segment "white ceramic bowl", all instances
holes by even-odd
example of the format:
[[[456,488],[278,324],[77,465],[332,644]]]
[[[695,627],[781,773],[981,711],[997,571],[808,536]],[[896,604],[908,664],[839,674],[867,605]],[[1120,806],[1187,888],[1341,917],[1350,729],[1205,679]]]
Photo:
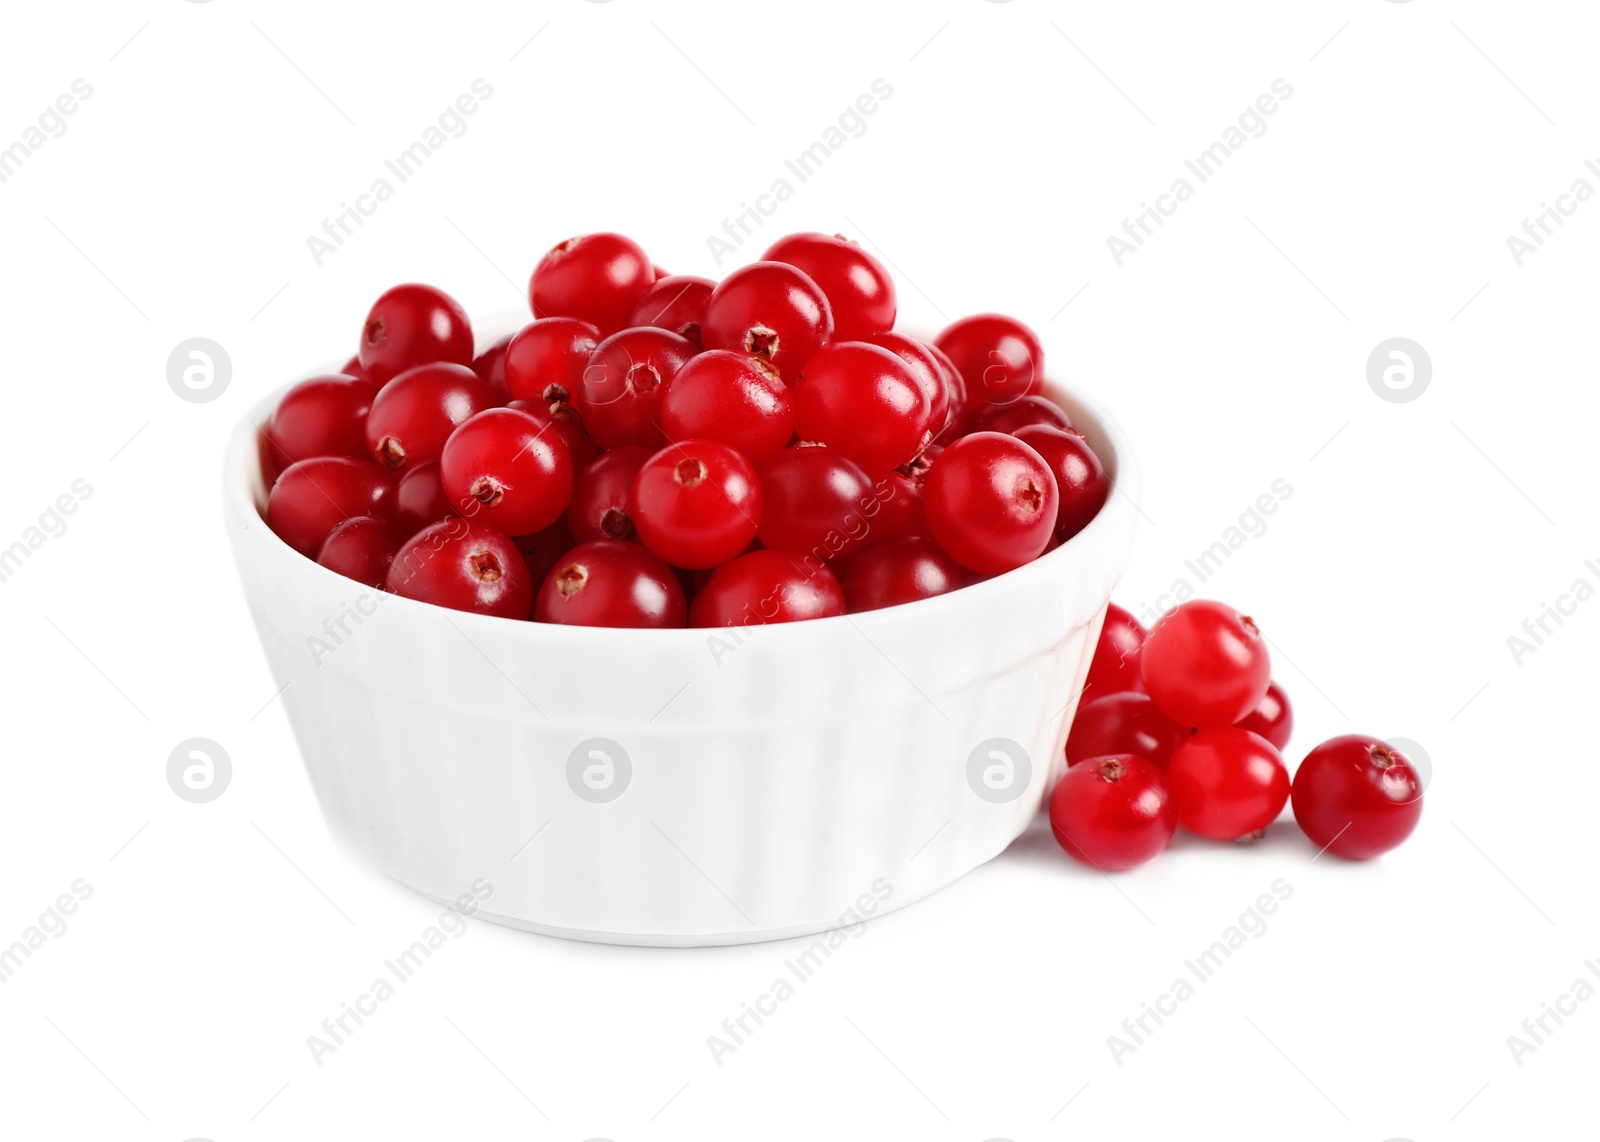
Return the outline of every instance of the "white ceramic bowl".
[[[331,830],[383,872],[431,898],[449,902],[478,887],[481,917],[546,934],[617,943],[680,946],[756,942],[842,927],[926,896],[998,854],[1027,827],[1061,770],[1063,745],[1109,598],[1130,549],[1141,486],[1123,434],[1102,412],[1052,387],[1118,484],[1098,518],[1064,546],[1020,569],[941,597],[863,614],[738,630],[619,630],[546,625],[461,613],[366,589],[297,554],[267,529],[260,432],[282,392],[261,401],[234,432],[225,455],[225,516],[246,596],[313,785]]]

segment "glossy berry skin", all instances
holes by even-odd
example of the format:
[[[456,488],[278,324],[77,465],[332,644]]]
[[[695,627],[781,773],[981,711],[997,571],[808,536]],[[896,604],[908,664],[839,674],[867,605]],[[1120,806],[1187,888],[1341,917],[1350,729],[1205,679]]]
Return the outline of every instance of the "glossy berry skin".
[[[788,447],[762,464],[759,470],[763,507],[758,536],[764,547],[815,561],[829,561],[845,555],[871,536],[877,505],[872,482],[857,464],[830,449],[818,447]]]
[[[552,523],[566,511],[575,479],[569,453],[548,422],[542,424],[532,415],[510,407],[484,410],[460,425],[447,440],[440,461],[440,479],[458,513],[511,535],[533,534]]]
[[[814,353],[834,337],[833,317],[825,295],[814,281],[797,268],[781,262],[756,262],[733,271],[712,290],[701,326],[704,348],[729,350],[765,358],[791,383]]]
[[[401,373],[418,366],[439,363],[469,366],[474,358],[474,344],[470,322],[464,309],[452,297],[430,286],[404,283],[385,292],[373,305],[362,327],[358,358],[367,378],[380,387]]]
[[[863,342],[836,342],[818,351],[806,362],[794,384],[795,430],[802,441],[823,444],[849,457],[874,477],[913,459],[931,440],[931,408],[928,394],[907,363],[891,351]]]
[[[855,613],[908,603],[946,593],[965,585],[969,574],[930,540],[913,535],[879,539],[846,560],[840,580],[849,612]]]
[[[1098,756],[1134,752],[1164,770],[1173,754],[1190,735],[1190,731],[1164,715],[1146,695],[1129,691],[1102,696],[1080,704],[1072,723],[1065,750],[1069,767]]]
[[[458,425],[494,404],[494,396],[487,383],[464,364],[431,364],[413,368],[393,378],[375,397],[366,421],[366,438],[371,457],[392,470],[399,471],[411,465],[439,460],[446,441]]]
[[[393,512],[395,489],[392,475],[374,462],[346,457],[316,457],[296,462],[279,475],[269,494],[266,517],[270,530],[303,555],[315,560],[328,534],[342,521],[360,516],[390,517]]]
[[[968,427],[969,431],[993,431],[1011,433],[1028,426],[1045,426],[1061,429],[1072,429],[1071,419],[1060,407],[1043,395],[1027,395],[1005,404],[986,404],[977,410]]]
[[[929,429],[936,434],[948,422],[950,410],[951,390],[945,367],[938,358],[937,351],[923,342],[894,331],[885,331],[863,336],[860,340],[887,350],[898,356],[909,367],[918,384],[928,395],[930,407]],[[845,340],[836,333],[835,341]]]
[[[1226,605],[1208,600],[1190,600],[1167,612],[1150,628],[1141,656],[1141,674],[1147,692],[1168,716],[1185,725],[1206,729],[1233,725],[1257,707],[1270,686],[1270,660],[1266,642],[1254,622]]]
[[[1059,506],[1054,534],[1057,542],[1064,542],[1082,530],[1098,514],[1111,494],[1111,482],[1095,454],[1082,434],[1071,428],[1062,429],[1043,425],[1018,427],[1012,434],[1038,452],[1046,462],[1055,478],[1059,496]],[[1012,406],[987,406],[1007,412]]]
[[[582,543],[560,559],[546,576],[536,598],[534,618],[540,622],[603,627],[650,628],[685,627],[688,610],[682,588],[671,568],[639,544],[607,539]]]
[[[575,318],[553,317],[533,321],[513,336],[505,351],[505,383],[513,399],[525,400],[551,414],[557,414],[571,407],[582,386],[584,372],[601,338],[597,326]]]
[[[655,279],[654,266],[636,242],[616,233],[595,233],[565,240],[547,252],[537,265],[530,281],[530,303],[536,319],[554,316],[576,318],[594,325],[604,337],[624,327],[630,308]]]
[[[537,588],[559,560],[576,545],[566,521],[563,517],[541,531],[530,535],[513,537],[513,542],[521,554],[530,574],[530,581]]]
[[[396,521],[370,516],[360,516],[344,521],[333,528],[324,542],[316,560],[324,567],[371,588],[383,589],[392,559],[410,536],[410,531]]]
[[[427,525],[457,514],[455,506],[442,484],[438,461],[410,466],[401,473],[396,485],[394,517],[406,530],[409,536]]]
[[[319,456],[339,455],[365,459],[369,456],[365,434],[365,419],[378,389],[369,381],[349,376],[336,374],[310,378],[297,384],[286,393],[272,413],[267,428],[269,455],[275,467],[282,468],[301,460]]]
[[[1231,726],[1197,731],[1175,751],[1167,767],[1167,779],[1178,824],[1202,836],[1218,840],[1242,840],[1257,837],[1279,816],[1290,795],[1290,777],[1279,753],[1268,741],[1246,730]]]
[[[713,439],[735,448],[756,465],[783,449],[793,436],[795,419],[794,404],[790,391],[774,368],[762,358],[721,350],[710,350],[693,357],[680,368],[668,385],[661,404],[661,424],[668,440]]]
[[[1292,798],[1295,818],[1315,846],[1349,860],[1368,860],[1398,846],[1411,835],[1421,815],[1423,787],[1421,777],[1409,758],[1383,741],[1363,735],[1345,735],[1328,740],[1311,751],[1300,765],[1293,779]]]
[[[964,433],[968,414],[969,396],[965,380],[948,356],[934,344],[922,343],[938,363],[949,393],[947,413],[943,429],[935,432],[935,444],[946,445]]]
[[[668,275],[659,278],[635,301],[626,319],[626,327],[649,326],[665,329],[683,336],[698,349],[703,347],[702,324],[707,303],[715,284],[711,279],[688,275]]]
[[[690,627],[754,626],[844,615],[845,597],[836,577],[824,565],[805,565],[784,553],[760,550],[740,556],[717,570],[696,594],[690,608]]]
[[[1052,792],[1049,802],[1049,816],[1053,835],[1065,852],[1082,863],[1105,872],[1127,871],[1150,860],[1168,848],[1177,824],[1166,781],[1162,771],[1140,756],[1124,754],[1099,758],[1067,770]]]
[[[637,446],[627,446],[605,452],[583,469],[576,478],[567,513],[567,521],[573,538],[579,542],[599,540],[630,540],[636,536],[632,516],[632,487],[639,470],[653,454],[651,450]]]
[[[929,536],[924,501],[927,474],[943,448],[938,445],[930,445],[916,459],[887,473],[874,483],[874,493],[879,503],[877,514],[870,521],[875,536],[879,538],[901,535]]]
[[[996,314],[982,314],[957,320],[938,335],[936,345],[948,356],[965,381],[968,397],[967,408],[970,416],[987,404],[1006,404],[1041,391],[1044,377],[1043,351],[1037,336],[1027,326],[1012,318]]]
[[[542,426],[547,426],[551,434],[566,446],[575,472],[586,466],[601,454],[601,450],[588,436],[584,430],[575,411],[570,408],[555,415],[550,414],[546,406],[541,403],[513,400],[506,406],[529,414]]]
[[[1239,727],[1258,734],[1270,742],[1281,752],[1286,748],[1292,734],[1293,724],[1292,708],[1286,694],[1277,683],[1273,681],[1257,707],[1237,723]]]
[[[801,270],[817,284],[827,298],[833,315],[835,340],[855,340],[893,328],[897,312],[896,293],[892,278],[884,266],[857,244],[841,236],[807,232],[792,234],[780,239],[761,256],[763,261],[787,263]]]
[[[529,570],[512,538],[486,524],[455,518],[432,524],[409,539],[392,561],[386,580],[387,589],[405,597],[453,609],[508,618],[528,619],[534,599],[534,586]]]
[[[928,473],[924,499],[929,528],[935,541],[960,564],[981,574],[997,574],[1025,564],[1044,552],[1052,537],[1059,506],[1055,480],[1041,455],[1019,439],[996,432],[965,435],[944,449]]]
[[[505,372],[505,355],[513,335],[506,335],[480,351],[470,364],[473,371],[489,385],[497,404],[502,404],[511,399]]]
[[[673,566],[692,570],[717,567],[739,555],[755,537],[762,510],[762,491],[754,468],[740,453],[716,441],[692,440],[669,445],[655,454],[640,468],[633,485],[634,525],[641,543]]]
[[[1112,602],[1108,608],[1095,649],[1080,702],[1090,701],[1110,694],[1141,691],[1140,657],[1145,637],[1145,629],[1129,612]]]
[[[695,348],[687,339],[666,330],[644,327],[623,330],[601,341],[584,370],[577,406],[584,427],[590,437],[603,448],[637,445],[658,448],[667,440],[661,426],[661,403],[667,388],[679,369],[695,355]]]

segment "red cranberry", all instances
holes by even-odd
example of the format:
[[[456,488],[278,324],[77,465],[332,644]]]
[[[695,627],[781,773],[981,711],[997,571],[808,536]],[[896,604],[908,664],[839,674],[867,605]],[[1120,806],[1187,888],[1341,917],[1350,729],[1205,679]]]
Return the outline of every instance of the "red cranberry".
[[[392,516],[394,500],[394,477],[373,462],[345,457],[315,457],[295,462],[276,479],[269,495],[266,517],[269,528],[302,555],[315,559],[329,533],[338,523],[361,515]]]
[[[1059,496],[1059,506],[1054,533],[1057,542],[1065,542],[1084,528],[1098,514],[1111,494],[1111,482],[1086,439],[1074,429],[1060,429],[1043,425],[1031,425],[1016,429],[1013,435],[1034,449],[1046,462],[1055,478]],[[988,406],[1006,411],[1012,406]]]
[[[604,449],[634,444],[658,448],[666,439],[661,426],[661,404],[666,388],[681,367],[695,355],[694,346],[684,338],[666,330],[642,327],[623,330],[603,340],[595,349],[583,373],[579,401],[580,417],[589,436]]]
[[[372,306],[363,327],[358,358],[368,378],[381,387],[400,373],[418,366],[439,363],[468,366],[474,358],[471,324],[463,308],[447,294],[427,285],[403,284],[386,291]]]
[[[1411,835],[1421,815],[1423,783],[1410,759],[1383,741],[1362,735],[1344,735],[1320,744],[1304,759],[1293,778],[1292,793],[1294,815],[1304,832],[1319,848],[1351,861],[1369,859],[1398,846]]]
[[[671,444],[651,457],[640,469],[633,485],[634,525],[641,541],[656,554],[678,568],[697,569],[717,567],[742,552],[755,537],[762,510],[761,487],[753,467],[736,450],[715,441],[693,440]]]
[[[864,336],[861,340],[888,350],[898,356],[909,366],[916,381],[928,396],[930,405],[930,430],[936,433],[946,425],[950,415],[951,387],[945,369],[935,349],[923,342],[894,331],[886,331]],[[844,340],[836,334],[836,340]]]
[[[555,316],[577,318],[596,326],[603,337],[623,328],[632,305],[654,280],[654,267],[642,249],[634,241],[615,233],[596,233],[568,239],[547,252],[535,268],[530,283],[530,301],[535,318]]]
[[[1043,351],[1038,339],[1031,329],[1012,318],[996,314],[983,314],[957,320],[939,334],[936,343],[947,355],[965,380],[968,396],[967,406],[970,414],[986,404],[1007,404],[1023,396],[1038,393],[1043,385]]]
[[[944,449],[928,473],[924,501],[930,530],[935,541],[960,564],[982,574],[997,574],[1022,565],[1039,556],[1051,540],[1058,510],[1058,496],[1054,478],[1041,455],[1017,438],[997,433],[978,433],[965,436]]]
[[[786,263],[800,269],[817,284],[827,298],[834,320],[836,340],[857,340],[893,328],[897,312],[896,291],[891,277],[882,264],[855,243],[841,236],[816,233],[795,233],[779,240],[763,254],[761,261]]]
[[[371,380],[360,363],[359,355],[350,357],[338,372],[343,375],[363,380]]]
[[[685,275],[661,276],[634,302],[625,322],[626,327],[651,326],[668,330],[686,338],[698,349],[703,348],[702,323],[707,303],[715,284],[710,279]]]
[[[661,403],[661,425],[669,440],[708,439],[725,442],[757,465],[783,448],[794,434],[795,412],[790,392],[774,368],[765,359],[723,350],[710,350],[693,357],[679,369],[667,387]]]
[[[514,400],[506,406],[530,415],[543,427],[566,446],[575,472],[590,464],[601,454],[601,450],[587,435],[574,411],[570,410],[552,416],[542,403]]]
[[[690,606],[689,625],[693,627],[743,627],[844,615],[846,599],[835,576],[824,566],[803,567],[786,553],[761,550],[743,555],[721,567],[699,590]]]
[[[849,611],[858,612],[907,603],[943,594],[963,586],[968,578],[967,572],[930,540],[914,536],[897,536],[878,540],[850,557],[844,567],[841,582]]]
[[[1145,694],[1126,692],[1104,696],[1080,705],[1073,720],[1065,751],[1070,766],[1095,757],[1124,753],[1136,753],[1160,768],[1166,767],[1172,754],[1189,736],[1189,730],[1167,718]]]
[[[1279,816],[1291,793],[1290,777],[1279,754],[1268,741],[1248,731],[1230,726],[1197,731],[1175,751],[1167,767],[1168,782],[1178,823],[1199,835],[1218,840],[1240,840],[1256,838]]]
[[[440,461],[441,480],[458,511],[510,535],[533,534],[552,523],[565,512],[573,488],[573,466],[567,449],[551,430],[526,412],[510,408],[497,408],[478,413],[458,427],[447,440]]]
[[[1054,789],[1048,805],[1052,831],[1058,843],[1072,858],[1104,872],[1126,871],[1150,860],[1167,848],[1175,831],[1176,819],[1163,772],[1143,757],[1124,754],[1104,757],[1068,769]]]
[[[580,472],[576,478],[567,517],[573,538],[580,542],[605,539],[628,540],[636,537],[632,517],[632,486],[639,470],[653,454],[649,449],[637,446],[626,446],[603,453]]]
[[[411,466],[401,473],[396,488],[394,516],[410,535],[430,524],[456,514],[454,505],[442,484],[438,462],[434,461]]]
[[[428,526],[408,540],[391,563],[386,581],[387,589],[399,595],[453,609],[510,618],[528,619],[534,598],[534,587],[526,564],[511,538],[488,525],[454,517]]]
[[[704,348],[730,350],[767,359],[785,379],[792,380],[815,352],[830,341],[834,331],[833,317],[824,293],[812,279],[794,267],[780,262],[757,262],[734,271],[712,290],[701,326]]]
[[[317,561],[322,566],[371,588],[380,589],[384,587],[388,570],[396,554],[410,535],[410,531],[395,521],[371,516],[361,516],[346,520],[335,526],[322,545]]]
[[[541,622],[604,627],[658,628],[686,626],[687,608],[682,590],[671,568],[643,547],[633,543],[604,539],[581,544],[559,560],[544,580],[537,597],[534,617]]]
[[[600,339],[599,329],[586,321],[566,317],[551,317],[533,321],[514,335],[506,350],[505,365],[506,384],[513,398],[527,401],[551,415],[558,415],[572,406],[576,394],[581,390],[584,371]]]
[[[1149,631],[1141,656],[1141,674],[1147,692],[1165,713],[1181,723],[1203,729],[1230,726],[1256,709],[1270,686],[1270,658],[1265,640],[1253,620],[1218,602],[1191,599],[1163,615]]]
[[[490,386],[496,405],[502,405],[511,399],[505,368],[505,356],[513,335],[505,335],[480,352],[472,361],[471,367],[476,374]]]
[[[821,563],[833,560],[849,553],[871,533],[878,505],[873,484],[859,466],[843,455],[823,447],[787,448],[763,463],[759,471],[762,493],[762,515],[758,535],[763,546]]]
[[[297,384],[286,393],[272,413],[267,429],[269,454],[276,467],[285,467],[297,461],[319,456],[338,455],[364,459],[369,456],[365,434],[365,420],[377,390],[369,381],[345,375],[328,375],[310,378]]]
[[[530,581],[537,588],[559,560],[576,545],[566,519],[561,518],[536,534],[514,537],[513,541],[521,554],[530,574]]]
[[[968,425],[968,431],[990,431],[1013,433],[1027,426],[1046,426],[1058,429],[1072,429],[1069,416],[1047,397],[1040,395],[1028,395],[1005,404],[987,404],[978,409]]]
[[[475,414],[493,406],[494,398],[489,386],[464,364],[427,364],[403,372],[378,391],[366,421],[366,440],[372,456],[390,469],[399,471],[410,465],[439,460],[446,440],[457,426]]]
[[[1140,655],[1146,631],[1131,614],[1114,603],[1109,603],[1079,703],[1087,702],[1109,694],[1143,690],[1140,675]]]
[[[796,431],[802,440],[825,444],[854,460],[870,475],[878,475],[911,460],[931,441],[929,397],[908,364],[891,351],[863,342],[837,342],[818,351],[806,362],[794,387]]]
[[[1255,733],[1269,741],[1280,752],[1286,748],[1292,733],[1293,723],[1292,708],[1285,692],[1277,683],[1273,681],[1262,699],[1253,710],[1236,724],[1241,728]]]

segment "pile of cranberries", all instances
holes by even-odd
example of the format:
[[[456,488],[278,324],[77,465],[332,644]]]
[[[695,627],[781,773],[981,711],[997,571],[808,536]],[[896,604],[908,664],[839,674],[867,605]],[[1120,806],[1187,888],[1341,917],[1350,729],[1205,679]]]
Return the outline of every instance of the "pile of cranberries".
[[[339,374],[310,378],[288,391],[266,427],[267,457],[275,475],[266,512],[271,530],[309,559],[369,586],[455,609],[543,622],[616,627],[742,626],[832,616],[926,599],[1021,566],[1077,534],[1103,506],[1111,485],[1095,453],[1064,411],[1043,395],[1043,355],[1037,336],[1017,320],[989,313],[956,321],[930,342],[895,330],[896,288],[882,264],[850,240],[814,233],[792,234],[719,282],[660,271],[634,241],[603,232],[563,241],[540,260],[529,283],[533,320],[514,335],[479,349],[464,310],[442,291],[414,283],[389,289],[370,309],[356,354]]]
[[[1267,644],[1253,621],[1221,603],[1197,600],[1181,604],[1160,618],[1148,632],[1125,609],[1110,605],[1066,747],[1068,769],[1050,797],[1049,814],[1054,836],[1070,856],[1104,871],[1122,871],[1142,864],[1167,849],[1178,825],[1207,839],[1242,841],[1258,839],[1291,801],[1296,822],[1319,849],[1354,861],[1374,857],[1399,845],[1411,834],[1421,813],[1422,779],[1407,756],[1378,739],[1353,734],[1334,738],[1311,750],[1291,779],[1281,755],[1292,730],[1292,712],[1285,692],[1271,680]]]

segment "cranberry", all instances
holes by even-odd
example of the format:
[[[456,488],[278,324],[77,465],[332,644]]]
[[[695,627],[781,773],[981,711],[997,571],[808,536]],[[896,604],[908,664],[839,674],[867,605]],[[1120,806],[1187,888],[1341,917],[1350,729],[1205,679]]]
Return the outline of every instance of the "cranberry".
[[[299,553],[315,560],[330,531],[343,520],[366,515],[387,517],[393,514],[394,479],[386,470],[370,461],[344,457],[313,457],[292,464],[274,482],[268,500],[266,519],[270,529]]]
[[[1069,416],[1047,397],[1040,395],[1027,395],[1005,404],[987,404],[978,409],[968,426],[968,431],[993,431],[1011,433],[1028,426],[1046,426],[1059,429],[1071,429],[1072,425]]]
[[[880,538],[907,535],[929,537],[924,501],[926,478],[932,462],[943,449],[931,444],[921,455],[911,462],[887,473],[877,481],[874,491],[879,504],[876,518],[871,521],[874,534]]]
[[[566,518],[573,538],[581,542],[604,539],[627,540],[634,538],[635,530],[632,519],[632,486],[639,470],[653,453],[645,447],[627,446],[603,453],[580,472],[576,478]]]
[[[601,341],[591,356],[583,374],[578,404],[583,424],[591,438],[604,449],[633,444],[658,448],[666,439],[661,427],[660,408],[665,389],[681,367],[695,355],[695,347],[680,335],[661,329],[643,327],[623,330]]]
[[[529,571],[516,545],[507,535],[486,524],[455,518],[429,525],[406,542],[391,563],[386,582],[387,589],[399,595],[453,609],[519,619],[528,619],[535,591]]]
[[[447,440],[440,461],[441,482],[459,511],[510,535],[533,534],[564,514],[573,488],[573,467],[569,452],[551,430],[525,411],[498,407],[477,414],[459,426]]]
[[[1114,603],[1110,603],[1098,639],[1080,702],[1116,693],[1142,690],[1140,671],[1140,656],[1145,637],[1145,630],[1131,614]]]
[[[840,577],[849,611],[858,612],[893,606],[943,594],[963,586],[968,578],[967,572],[930,540],[910,535],[880,539],[849,558]]]
[[[969,396],[966,383],[960,372],[946,354],[936,346],[923,343],[938,363],[948,391],[948,411],[941,430],[935,433],[935,443],[946,445],[964,433],[968,416]]]
[[[1270,742],[1281,751],[1285,749],[1291,736],[1293,725],[1292,709],[1286,694],[1276,682],[1272,682],[1263,698],[1251,712],[1236,723],[1241,728],[1258,734]]]
[[[504,404],[512,398],[506,377],[505,358],[512,335],[506,335],[493,343],[478,354],[471,363],[472,370],[488,384],[493,393],[496,404]]]
[[[698,349],[703,348],[702,323],[707,303],[715,284],[710,279],[685,275],[666,275],[658,278],[634,303],[625,322],[626,327],[649,326],[666,329],[686,338]]]
[[[1048,802],[1052,833],[1063,849],[1076,860],[1102,871],[1127,871],[1155,857],[1169,847],[1177,822],[1163,771],[1140,756],[1123,754],[1099,758],[1067,770],[1055,787]]]
[[[724,350],[710,350],[691,358],[674,376],[661,400],[661,424],[668,440],[711,439],[727,443],[756,465],[781,450],[793,436],[795,418],[793,398],[775,369],[765,359]]]
[[[395,521],[371,516],[359,516],[344,521],[335,526],[323,543],[316,561],[327,568],[371,588],[380,589],[384,587],[388,570],[396,554],[411,534],[409,530]]]
[[[837,342],[818,351],[806,362],[795,385],[795,428],[802,440],[825,444],[853,460],[871,475],[878,475],[913,459],[931,440],[929,398],[910,366],[893,352],[864,342]]]
[[[624,327],[630,308],[655,278],[653,265],[640,246],[626,237],[612,233],[595,233],[565,240],[546,253],[535,268],[530,283],[530,301],[535,318],[554,316],[577,318],[596,326],[603,337]]]
[[[856,340],[893,328],[897,312],[896,291],[891,277],[883,265],[854,242],[841,236],[816,233],[796,233],[780,239],[762,255],[762,261],[786,263],[800,269],[818,285],[827,299],[833,315],[836,340]]]
[[[445,293],[427,285],[403,284],[386,291],[373,305],[363,326],[358,357],[367,377],[380,387],[404,371],[423,365],[444,363],[467,366],[473,361],[473,337],[469,319],[461,306]]]
[[[964,379],[968,393],[968,412],[975,412],[985,404],[1008,404],[1023,396],[1038,393],[1043,385],[1043,351],[1037,336],[1026,326],[1012,318],[995,314],[982,314],[958,320],[941,332],[936,340],[937,346],[947,354]]]
[[[1017,438],[997,433],[975,433],[960,438],[943,451],[928,473],[925,496],[928,525],[936,542],[963,566],[983,574],[996,574],[1023,565],[1040,555],[1051,540],[1058,510],[1058,493],[1050,469],[1037,452]]]
[[[756,535],[762,509],[761,487],[749,462],[735,450],[716,441],[692,440],[669,445],[651,457],[640,469],[633,485],[634,525],[641,541],[656,554],[678,568],[697,569],[716,567],[740,554]]]
[[[872,483],[858,465],[833,450],[820,447],[799,447],[782,450],[759,468],[763,504],[759,538],[764,547],[824,562],[843,556],[868,536],[877,506]]]
[[[1381,740],[1363,735],[1344,735],[1325,742],[1313,749],[1299,766],[1292,784],[1293,811],[1298,824],[1315,845],[1340,857],[1353,860],[1370,859],[1398,846],[1411,835],[1421,815],[1423,786],[1411,759]]]
[[[1219,602],[1192,599],[1164,614],[1149,631],[1141,656],[1141,674],[1147,692],[1166,714],[1183,724],[1204,729],[1229,726],[1246,716],[1260,703],[1270,684],[1270,660],[1265,640],[1253,620]]]
[[[531,535],[513,537],[513,541],[522,556],[530,574],[530,582],[537,588],[559,560],[576,545],[566,520],[562,517],[541,531]]]
[[[951,389],[945,367],[932,347],[911,337],[892,331],[885,331],[861,337],[862,341],[886,349],[900,357],[910,368],[918,384],[928,395],[930,406],[930,431],[937,433],[947,424],[950,412]],[[836,334],[836,341],[844,339]]]
[[[527,401],[551,415],[558,415],[571,407],[576,395],[581,389],[584,372],[601,338],[598,328],[588,322],[568,317],[551,317],[533,321],[514,335],[506,350],[505,365],[506,384],[513,398]]]
[[[1146,695],[1128,692],[1102,696],[1080,705],[1073,720],[1065,751],[1069,765],[1076,765],[1090,758],[1121,753],[1134,753],[1165,769],[1173,753],[1189,736],[1189,731],[1163,714]]]
[[[1016,429],[1013,435],[1031,447],[1043,457],[1055,478],[1060,500],[1054,534],[1057,542],[1065,542],[1084,528],[1099,512],[1110,495],[1111,482],[1093,451],[1082,434],[1071,428],[1063,429],[1042,425],[1032,425]],[[1004,412],[1015,406],[987,406]]]
[[[590,464],[601,454],[601,450],[587,435],[575,414],[571,410],[552,416],[541,402],[513,400],[506,406],[529,414],[567,447],[575,473]]]
[[[274,467],[281,468],[300,460],[319,456],[338,455],[365,459],[369,456],[365,436],[365,420],[377,390],[369,381],[338,374],[314,377],[298,383],[287,392],[274,410],[268,423],[266,437]]]
[[[1197,731],[1175,751],[1167,767],[1168,782],[1178,823],[1201,836],[1219,840],[1255,839],[1278,817],[1290,795],[1290,777],[1277,750],[1262,737],[1234,726]]]
[[[731,350],[767,359],[785,379],[792,380],[813,354],[831,339],[835,327],[826,296],[814,281],[798,269],[781,262],[756,262],[732,272],[712,290],[701,326],[704,348]]]
[[[365,369],[360,365],[359,355],[350,357],[338,372],[342,375],[370,381]]]
[[[393,378],[375,397],[366,422],[366,438],[371,455],[392,470],[400,470],[410,465],[439,460],[446,440],[459,424],[495,403],[491,389],[468,367],[457,364],[431,364],[415,367]]]
[[[689,618],[691,627],[738,627],[790,622],[845,614],[845,600],[841,587],[831,571],[819,565],[806,569],[785,553],[761,550],[742,555],[717,570],[698,592],[691,604]]]
[[[588,626],[646,628],[685,627],[688,611],[682,589],[671,568],[639,544],[607,539],[585,542],[564,555],[546,576],[537,596],[534,616],[537,621]]]
[[[440,475],[439,464],[435,461],[411,466],[401,473],[396,488],[394,516],[405,527],[409,536],[427,525],[456,514],[455,505],[445,490]]]

